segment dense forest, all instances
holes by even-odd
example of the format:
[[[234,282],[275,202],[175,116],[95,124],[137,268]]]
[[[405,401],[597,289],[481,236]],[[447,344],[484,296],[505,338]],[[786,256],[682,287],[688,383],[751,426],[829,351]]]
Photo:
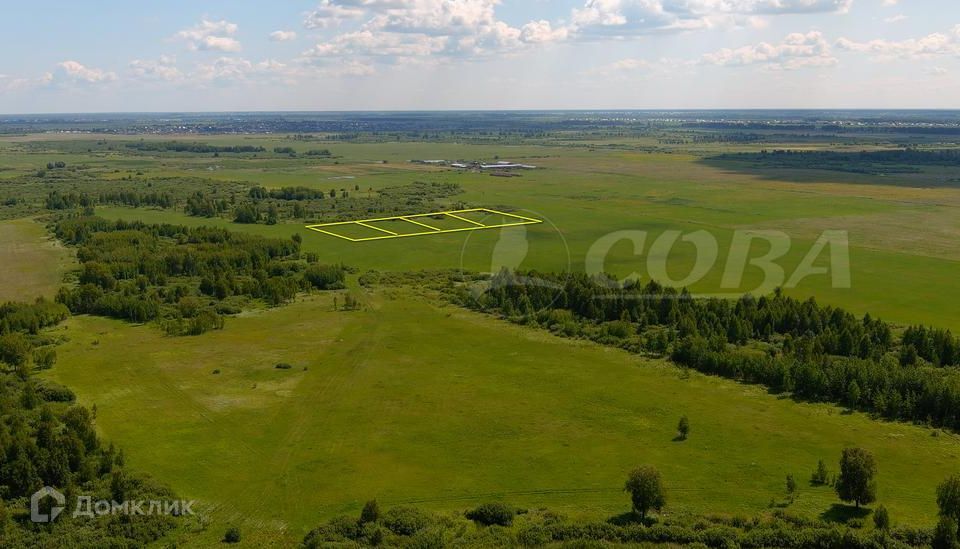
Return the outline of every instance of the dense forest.
[[[311,222],[334,221],[379,215],[405,215],[443,208],[443,201],[463,192],[457,184],[418,181],[377,190],[360,188],[356,183],[350,187],[336,186],[326,189],[301,186],[270,189],[260,186],[195,178],[165,178],[159,180],[127,181],[107,186],[102,182],[84,181],[74,186],[74,190],[61,190],[60,186],[45,193],[38,207],[55,212],[90,212],[97,206],[147,207],[180,210],[190,216],[211,218],[226,217],[238,223],[251,224],[255,223],[274,224],[284,221]],[[11,205],[19,206],[18,211],[30,211],[31,193],[22,193],[21,197],[13,200]],[[456,207],[465,206],[457,202]]]
[[[173,141],[155,142],[140,141],[133,143],[127,143],[125,146],[129,149],[145,152],[180,152],[206,154],[235,153],[260,153],[267,152],[265,148],[261,146],[242,145],[232,146],[217,146],[204,143],[193,142],[193,143]]]
[[[70,390],[50,381],[35,378],[32,371],[51,367],[55,359],[51,341],[40,331],[64,320],[67,315],[66,307],[40,299],[33,303],[7,303],[0,306],[0,462],[0,545],[7,547],[128,547],[141,546],[156,540],[175,527],[178,519],[170,514],[120,514],[75,515],[79,494],[97,501],[172,501],[176,497],[171,491],[142,476],[130,472],[125,463],[123,452],[101,442],[96,433],[94,412],[74,404],[75,397]],[[66,497],[66,507],[56,523],[36,524],[30,521],[30,496],[44,486],[54,487]]]
[[[757,298],[748,294],[736,300],[694,298],[690,293],[651,282],[645,285],[577,274],[514,273],[503,271],[487,282],[486,291],[472,293],[470,278],[455,274],[436,286],[465,306],[501,315],[515,322],[545,328],[561,336],[587,339],[639,353],[669,357],[680,366],[744,382],[760,384],[803,400],[832,402],[892,420],[905,420],[960,432],[960,340],[947,330],[917,325],[901,330],[869,315],[858,317],[840,308],[819,305],[814,299],[799,300],[780,293]],[[403,277],[368,273],[360,280],[367,284],[404,282]]]
[[[749,163],[752,168],[779,169],[807,169],[826,170],[865,174],[920,173],[924,166],[953,167],[960,167],[960,149],[923,150],[909,148],[903,149],[844,152],[825,150],[788,150],[784,149],[766,150],[755,153],[729,153],[711,157],[709,161]]]
[[[171,193],[161,192],[152,192],[146,193],[129,190],[125,190],[109,192],[101,192],[94,196],[86,193],[68,192],[63,193],[55,189],[46,196],[45,207],[49,210],[66,210],[92,207],[97,204],[106,205],[121,205],[133,207],[142,207],[151,206],[161,208],[174,208],[175,201]]]
[[[140,322],[159,321],[168,333],[196,335],[223,327],[223,315],[239,312],[251,300],[262,300],[271,306],[290,302],[298,293],[312,289],[327,290],[343,288],[346,267],[321,264],[311,255],[301,259],[299,235],[289,240],[271,239],[205,227],[195,228],[173,225],[150,225],[138,222],[109,221],[94,217],[77,217],[61,220],[54,228],[56,237],[68,245],[76,246],[81,269],[77,286],[61,288],[56,299],[74,313],[88,313]]]

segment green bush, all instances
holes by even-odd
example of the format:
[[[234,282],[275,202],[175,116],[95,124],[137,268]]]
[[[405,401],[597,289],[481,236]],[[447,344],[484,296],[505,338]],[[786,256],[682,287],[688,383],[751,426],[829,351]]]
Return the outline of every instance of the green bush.
[[[432,522],[429,516],[421,510],[411,507],[395,507],[385,512],[382,519],[383,524],[391,531],[397,535],[410,536],[428,527]]]
[[[241,540],[241,533],[239,527],[229,527],[226,531],[222,540],[226,543],[239,543]]]
[[[540,525],[530,525],[520,529],[517,533],[517,540],[520,545],[530,547],[537,547],[545,545],[552,541],[550,533],[547,529]]]
[[[514,508],[506,504],[498,502],[483,504],[474,509],[467,512],[465,517],[479,524],[486,526],[496,525],[505,526],[511,526],[516,512]]]
[[[47,380],[43,380],[36,385],[35,390],[37,395],[43,400],[47,402],[71,402],[75,401],[75,394],[68,388],[57,383]]]

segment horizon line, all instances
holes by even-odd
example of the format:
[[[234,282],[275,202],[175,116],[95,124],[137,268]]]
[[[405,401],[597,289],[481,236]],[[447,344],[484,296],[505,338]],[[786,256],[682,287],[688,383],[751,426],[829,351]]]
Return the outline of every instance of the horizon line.
[[[239,114],[355,114],[402,113],[407,114],[456,113],[626,113],[715,112],[960,112],[960,107],[726,107],[720,108],[695,107],[691,108],[583,108],[491,109],[475,108],[453,109],[360,109],[314,110],[283,109],[277,110],[186,110],[154,111],[139,110],[121,111],[73,111],[41,112],[1,112],[0,117],[53,116],[119,116],[142,115],[216,115]]]

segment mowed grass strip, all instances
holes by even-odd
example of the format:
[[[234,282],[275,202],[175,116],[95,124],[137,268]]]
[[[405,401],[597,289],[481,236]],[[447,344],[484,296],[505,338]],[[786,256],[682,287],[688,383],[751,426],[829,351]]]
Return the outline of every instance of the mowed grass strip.
[[[97,423],[104,436],[123,447],[132,466],[151,473],[211,513],[212,523],[200,541],[214,545],[227,525],[241,524],[245,539],[257,544],[294,542],[323,519],[342,513],[357,513],[365,500],[378,497],[383,507],[410,502],[434,510],[458,510],[492,499],[530,507],[545,506],[577,516],[601,518],[626,510],[629,502],[620,490],[627,470],[645,462],[660,467],[670,492],[669,513],[758,513],[785,496],[784,477],[791,473],[801,483],[794,511],[814,517],[838,503],[831,489],[808,487],[805,481],[822,458],[834,472],[841,448],[858,445],[873,451],[879,464],[880,498],[897,522],[930,526],[935,520],[934,486],[957,468],[958,437],[907,425],[880,422],[827,405],[800,404],[770,395],[760,388],[694,374],[685,379],[673,365],[586,343],[567,340],[462,310],[439,307],[394,293],[363,296],[366,310],[353,313],[332,312],[332,296],[314,297],[289,306],[228,320],[226,330],[194,338],[170,339],[154,328],[91,317],[74,317],[61,329],[71,340],[57,351],[62,360],[47,374],[76,390],[83,404],[98,406]],[[673,441],[679,416],[687,414],[693,427],[688,442]],[[274,368],[280,361],[294,366],[289,371]]]

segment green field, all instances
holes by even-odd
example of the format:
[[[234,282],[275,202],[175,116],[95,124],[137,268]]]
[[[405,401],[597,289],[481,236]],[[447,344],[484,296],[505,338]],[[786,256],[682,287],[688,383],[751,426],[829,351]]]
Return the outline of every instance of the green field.
[[[834,471],[842,447],[857,445],[874,451],[879,464],[880,500],[898,523],[929,526],[935,522],[934,486],[957,468],[959,437],[909,425],[884,423],[828,405],[798,403],[750,386],[694,374],[687,377],[671,364],[588,343],[566,340],[438,303],[410,290],[358,290],[364,310],[335,313],[332,294],[308,296],[289,306],[245,312],[227,320],[226,329],[197,337],[169,338],[155,327],[79,315],[53,331],[65,337],[56,367],[43,373],[74,390],[84,405],[97,405],[100,434],[122,447],[130,464],[196,500],[212,521],[203,532],[178,532],[176,542],[215,546],[228,525],[241,525],[248,546],[297,543],[310,528],[339,513],[355,513],[371,497],[386,507],[404,502],[447,513],[493,499],[598,520],[627,510],[628,500],[621,490],[626,471],[642,462],[656,465],[666,478],[670,500],[666,513],[759,513],[783,498],[785,474],[800,479],[800,493],[789,509],[810,517],[834,517],[837,497],[829,488],[812,488],[805,482],[821,457]],[[787,292],[903,324],[923,323],[960,330],[956,276],[960,255],[960,189],[905,187],[856,175],[825,172],[800,178],[736,171],[707,163],[688,150],[643,151],[651,142],[630,142],[627,149],[575,144],[506,146],[441,143],[328,144],[336,159],[233,158],[190,155],[128,155],[84,139],[33,137],[0,139],[0,160],[10,167],[0,178],[11,177],[53,159],[81,165],[109,183],[142,172],[144,178],[186,176],[276,188],[292,185],[366,193],[415,181],[458,183],[466,192],[446,200],[544,218],[546,223],[518,228],[357,243],[307,231],[302,221],[249,225],[151,208],[96,207],[103,218],[207,225],[274,237],[303,236],[303,249],[326,263],[342,262],[361,270],[410,271],[460,267],[486,272],[505,266],[545,270],[584,270],[590,246],[616,231],[648,231],[646,250],[639,255],[623,240],[611,249],[604,266],[612,274],[649,276],[646,253],[664,231],[707,232],[719,243],[719,260],[692,289],[708,294],[750,292],[762,282],[760,269],[749,267],[739,287],[720,288],[736,229],[783,230],[794,243],[781,263],[789,277],[824,229],[849,231],[851,288],[834,288],[828,275],[811,276]],[[62,261],[45,247],[44,259],[10,252],[43,238],[41,224],[20,220],[0,224],[3,255],[8,297],[52,292],[61,279]],[[543,167],[512,179],[409,164],[410,158],[491,159],[496,157]],[[315,144],[258,136],[203,137],[206,143],[316,148]],[[682,280],[696,262],[694,247],[679,243],[668,256],[668,275]],[[686,413],[694,426],[689,442],[673,442],[677,420]]]
[[[708,231],[719,243],[720,257],[711,270],[692,288],[705,293],[718,293],[735,229],[781,230],[793,239],[790,251],[780,262],[789,277],[824,229],[849,232],[851,288],[833,288],[829,276],[807,277],[791,292],[905,324],[921,322],[960,330],[955,312],[960,298],[953,290],[960,252],[960,190],[908,188],[864,183],[860,175],[855,185],[843,182],[847,174],[822,173],[820,182],[786,182],[718,169],[698,162],[695,156],[537,147],[498,147],[434,144],[336,145],[341,165],[291,170],[279,177],[264,167],[234,168],[211,172],[214,177],[274,187],[293,184],[324,189],[331,185],[327,173],[355,173],[347,185],[377,189],[415,180],[459,183],[467,192],[455,198],[482,207],[511,207],[549,222],[525,228],[529,251],[519,267],[546,270],[583,270],[588,251],[600,238],[620,230],[648,231],[647,250],[665,230]],[[323,261],[340,261],[364,269],[390,271],[461,267],[490,272],[499,232],[443,235],[409,241],[349,242],[305,230],[301,224],[237,225],[226,219],[194,218],[167,210],[104,207],[97,210],[103,217],[202,225],[212,224],[272,236],[305,235],[305,250],[319,253]],[[418,157],[479,158],[494,156],[535,163],[545,168],[507,179],[435,168],[412,168],[401,159]],[[605,269],[615,274],[649,276],[645,256],[636,256],[629,242],[619,242],[606,258]],[[672,250],[667,266],[674,280],[683,280],[695,261],[695,248],[679,242]],[[748,266],[742,283],[728,292],[753,292],[761,283],[761,271]],[[390,158],[389,165],[371,164],[374,158]],[[763,255],[763,244],[756,244],[751,257]],[[162,173],[172,168],[166,161]]]
[[[60,331],[71,339],[60,351],[62,359],[50,375],[78,391],[82,404],[97,405],[99,428],[126,450],[129,463],[172,485],[178,492],[197,498],[214,522],[198,539],[214,544],[227,524],[240,524],[252,545],[294,541],[332,514],[358,512],[364,501],[377,497],[383,506],[409,502],[440,511],[463,509],[492,499],[535,508],[543,506],[577,516],[601,518],[624,511],[629,501],[620,491],[625,473],[638,463],[655,463],[665,475],[670,493],[669,513],[758,513],[783,496],[786,473],[801,479],[800,495],[790,509],[814,516],[828,512],[837,500],[831,489],[807,487],[805,481],[821,457],[834,469],[842,447],[856,445],[873,450],[880,465],[880,499],[899,522],[927,525],[935,519],[934,485],[955,468],[960,442],[953,434],[933,437],[928,429],[880,422],[830,406],[801,404],[771,396],[761,389],[694,374],[685,380],[674,366],[594,345],[565,340],[457,309],[433,306],[405,295],[365,294],[366,310],[354,313],[333,312],[330,296],[231,320],[223,332],[172,340],[155,329],[88,317],[73,318]],[[674,442],[676,419],[686,413],[694,426],[688,442]],[[293,364],[294,370],[275,370],[277,361]]]
[[[0,222],[0,292],[0,302],[15,300],[31,300],[36,297],[41,296],[52,298],[63,281],[63,275],[72,265],[72,254],[49,236],[43,224],[30,219],[17,220]]]

